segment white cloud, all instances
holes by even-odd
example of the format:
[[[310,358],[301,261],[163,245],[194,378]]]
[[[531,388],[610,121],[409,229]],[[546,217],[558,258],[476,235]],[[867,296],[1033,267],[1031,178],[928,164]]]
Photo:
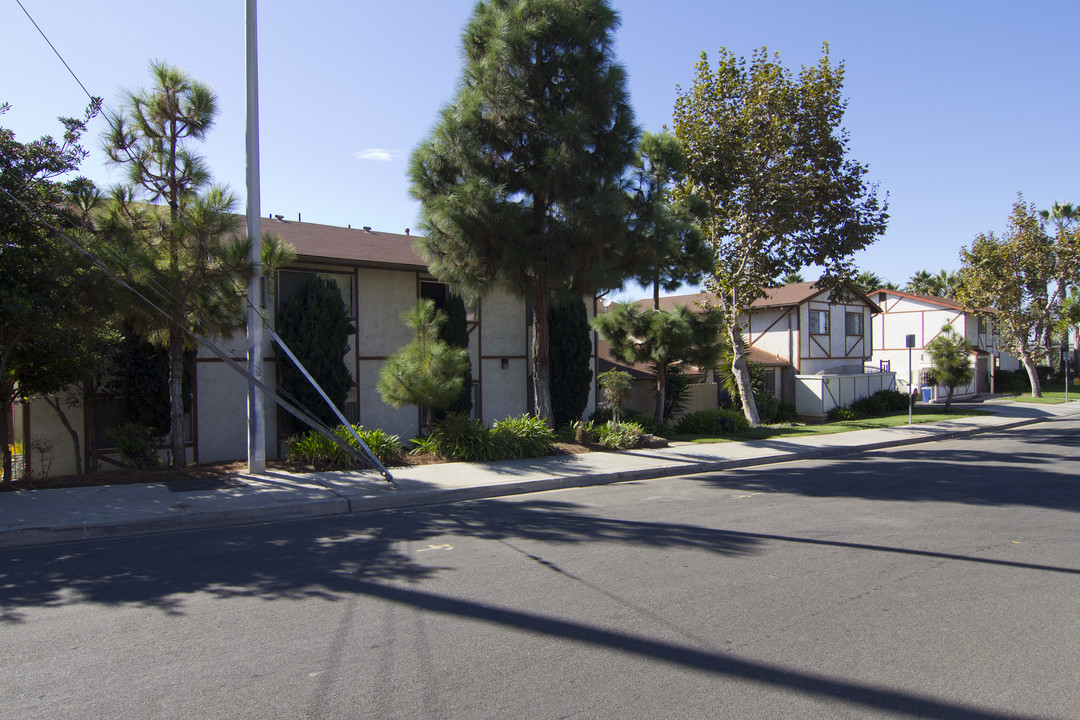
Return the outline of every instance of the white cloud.
[[[371,148],[354,153],[355,157],[360,160],[369,160],[383,162],[388,162],[395,159],[396,154],[388,150],[377,148]]]

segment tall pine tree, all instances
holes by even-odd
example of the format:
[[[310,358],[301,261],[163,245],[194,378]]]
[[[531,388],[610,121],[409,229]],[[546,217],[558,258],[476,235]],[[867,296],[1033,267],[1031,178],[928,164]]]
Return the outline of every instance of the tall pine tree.
[[[547,310],[553,296],[588,293],[620,286],[634,240],[629,224],[630,207],[622,184],[635,155],[638,137],[626,91],[626,71],[613,59],[614,31],[620,23],[616,12],[603,0],[481,0],[463,34],[464,66],[456,97],[444,108],[431,134],[414,153],[411,161],[412,195],[420,201],[424,238],[417,242],[433,273],[443,281],[460,283],[467,293],[481,295],[492,286],[502,286],[526,299],[532,315],[531,361],[536,415],[552,423]]]

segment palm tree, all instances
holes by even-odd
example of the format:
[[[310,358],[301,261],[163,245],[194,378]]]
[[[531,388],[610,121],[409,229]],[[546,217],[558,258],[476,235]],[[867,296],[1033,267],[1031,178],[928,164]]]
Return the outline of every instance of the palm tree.
[[[956,298],[960,283],[960,274],[956,272],[949,272],[943,269],[936,274],[932,274],[925,268],[912,275],[904,289],[909,292],[935,297]]]
[[[882,278],[872,271],[862,271],[855,278],[855,285],[864,293],[869,293],[884,286],[885,282]]]

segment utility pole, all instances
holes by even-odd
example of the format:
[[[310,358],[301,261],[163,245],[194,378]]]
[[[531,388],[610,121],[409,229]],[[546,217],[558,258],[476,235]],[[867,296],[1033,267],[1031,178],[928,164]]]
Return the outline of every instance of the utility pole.
[[[912,385],[913,380],[912,357],[912,351],[915,346],[916,336],[913,334],[908,334],[905,339],[908,352],[908,369],[909,413],[909,425],[912,425],[912,415],[915,395]]]
[[[247,341],[246,345],[248,370],[254,380],[248,384],[247,405],[248,453],[248,471],[253,474],[265,473],[265,427],[263,394],[254,381],[263,381],[263,347],[262,314],[264,303],[261,258],[259,139],[257,20],[256,0],[246,0],[246,106],[247,118],[246,137],[247,233],[251,241],[250,260],[255,270],[248,284],[247,297]]]

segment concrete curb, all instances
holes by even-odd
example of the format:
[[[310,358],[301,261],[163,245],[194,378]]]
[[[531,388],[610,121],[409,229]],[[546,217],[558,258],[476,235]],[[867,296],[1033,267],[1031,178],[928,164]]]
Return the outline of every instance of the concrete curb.
[[[131,511],[131,518],[125,518],[122,510],[118,517],[51,525],[30,525],[23,527],[0,528],[0,548],[4,548],[206,529],[373,512],[390,509],[428,506],[546,491],[717,472],[726,470],[840,456],[950,439],[1025,426],[1057,418],[1046,416],[1020,419],[994,425],[981,425],[854,445],[842,444],[798,450],[780,450],[764,447],[761,455],[712,461],[698,461],[673,458],[659,465],[611,472],[571,473],[473,486],[393,492],[388,494],[352,496],[321,483],[319,497],[288,499],[229,509],[171,509],[166,513],[148,514]]]
[[[903,438],[855,446],[828,447],[756,457],[705,462],[682,462],[665,466],[586,475],[571,475],[477,487],[427,491],[370,498],[350,499],[350,512],[354,514],[404,507],[414,507],[492,498],[537,492],[700,474],[750,467],[847,455],[887,448],[919,444],[1014,428],[1042,422],[1050,418],[1033,418],[991,426],[980,426],[919,437]]]
[[[310,501],[272,507],[259,507],[222,510],[186,511],[180,514],[135,518],[118,522],[114,520],[88,521],[76,524],[52,526],[32,526],[0,530],[0,548],[123,537],[284,521],[349,514],[349,503],[345,498]]]

